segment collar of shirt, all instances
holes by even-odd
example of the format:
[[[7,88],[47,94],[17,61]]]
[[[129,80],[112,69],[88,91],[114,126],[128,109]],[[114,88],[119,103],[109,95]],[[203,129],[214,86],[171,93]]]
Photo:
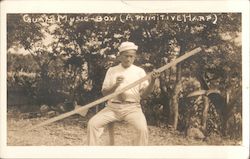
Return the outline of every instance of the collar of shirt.
[[[134,64],[130,64],[132,65],[126,68],[123,67],[121,63],[118,65],[119,69],[123,70],[127,70],[132,69],[136,66]]]

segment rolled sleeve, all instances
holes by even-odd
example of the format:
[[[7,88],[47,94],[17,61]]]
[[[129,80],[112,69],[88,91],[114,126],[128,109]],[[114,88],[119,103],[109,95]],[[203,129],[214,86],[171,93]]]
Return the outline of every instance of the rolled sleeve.
[[[102,90],[110,87],[111,85],[111,80],[112,82],[111,75],[111,69],[110,67],[107,71],[107,73],[106,73],[102,87]]]

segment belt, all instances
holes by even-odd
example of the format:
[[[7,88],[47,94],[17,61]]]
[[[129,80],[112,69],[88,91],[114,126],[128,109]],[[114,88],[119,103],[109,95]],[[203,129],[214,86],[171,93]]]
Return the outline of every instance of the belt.
[[[134,104],[139,102],[126,101],[122,102],[123,101],[113,101],[110,103],[119,104]]]

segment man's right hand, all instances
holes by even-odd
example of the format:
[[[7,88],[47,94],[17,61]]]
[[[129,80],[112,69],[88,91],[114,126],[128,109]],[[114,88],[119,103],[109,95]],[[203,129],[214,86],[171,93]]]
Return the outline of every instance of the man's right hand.
[[[122,82],[123,84],[124,78],[123,76],[118,76],[116,79],[116,83],[112,86],[108,88],[103,89],[102,92],[104,96],[105,96],[114,92],[121,84]]]
[[[124,76],[118,76],[116,79],[116,83],[115,84],[116,86],[120,86],[121,82],[122,84],[124,80]]]

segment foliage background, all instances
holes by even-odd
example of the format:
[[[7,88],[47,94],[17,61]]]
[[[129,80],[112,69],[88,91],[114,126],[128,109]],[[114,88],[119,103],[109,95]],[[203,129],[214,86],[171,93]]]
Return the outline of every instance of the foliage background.
[[[133,13],[129,14],[66,14],[68,19],[77,17],[110,17],[107,21],[98,19],[86,21],[52,21],[62,14],[7,14],[7,44],[8,52],[7,56],[8,76],[7,82],[8,88],[8,108],[21,104],[25,105],[25,112],[30,112],[45,104],[51,107],[64,103],[66,111],[73,110],[72,104],[66,104],[76,102],[83,105],[101,97],[100,91],[105,74],[108,68],[118,63],[116,59],[118,45],[124,41],[132,41],[139,46],[138,57],[135,63],[149,72],[166,64],[188,51],[197,47],[203,47],[202,52],[186,61],[164,72],[159,79],[155,91],[147,99],[142,101],[143,110],[150,125],[172,128],[187,133],[188,128],[193,127],[202,129],[203,122],[204,96],[188,98],[186,96],[194,91],[215,89],[220,91],[219,99],[214,104],[210,98],[206,127],[203,133],[207,136],[214,134],[221,134],[235,138],[241,139],[241,110],[242,106],[241,89],[242,85],[241,52],[241,13],[216,13],[217,21],[195,21],[159,20],[130,20],[137,16],[158,17],[162,15],[176,17],[188,13],[179,13],[163,14],[153,13],[137,14]],[[111,17],[130,16],[125,23]],[[211,16],[211,13],[195,13],[192,17]],[[98,110],[94,107],[89,113],[89,117],[95,114]],[[105,104],[101,104],[98,108],[102,108]],[[28,23],[24,20],[26,16]],[[24,100],[28,102],[19,102]]]

